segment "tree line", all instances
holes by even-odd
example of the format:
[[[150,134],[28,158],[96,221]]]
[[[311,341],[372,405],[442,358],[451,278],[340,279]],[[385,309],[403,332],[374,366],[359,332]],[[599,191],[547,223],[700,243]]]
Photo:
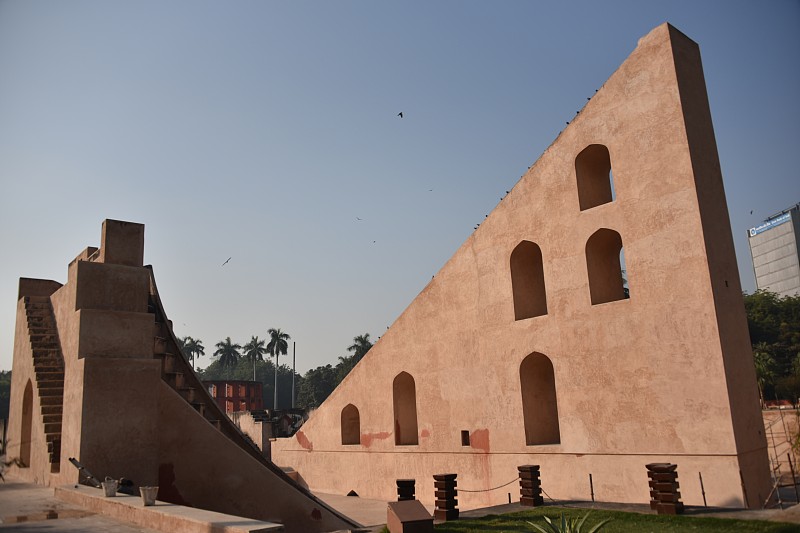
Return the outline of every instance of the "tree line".
[[[758,387],[762,402],[774,400],[788,400],[797,406],[800,395],[800,295],[781,297],[774,293],[761,290],[751,294],[744,294],[744,300],[757,377]]]
[[[260,339],[254,335],[244,346],[233,342],[230,337],[217,343],[212,356],[215,360],[206,368],[195,370],[200,380],[251,380],[262,382],[263,404],[266,408],[286,409],[292,406],[292,391],[296,391],[294,406],[309,409],[318,407],[371,348],[373,344],[368,333],[354,337],[352,345],[347,348],[348,355],[340,356],[336,366],[326,365],[312,369],[301,376],[286,365],[279,364],[279,355],[287,355],[290,336],[279,329],[268,329],[269,339]],[[193,365],[197,358],[206,354],[202,340],[187,336],[179,339],[182,351]],[[275,363],[265,359],[265,354],[275,359]]]

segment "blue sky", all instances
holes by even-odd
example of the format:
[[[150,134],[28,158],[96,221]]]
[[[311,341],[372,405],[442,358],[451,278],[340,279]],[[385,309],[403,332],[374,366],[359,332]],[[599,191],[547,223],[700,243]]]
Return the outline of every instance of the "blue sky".
[[[153,265],[162,298],[178,335],[202,339],[208,355],[226,335],[241,344],[272,327],[284,329],[297,343],[298,372],[336,361],[357,334],[381,335],[586,102],[651,29],[667,20],[700,44],[743,287],[754,289],[745,231],[769,215],[800,201],[800,179],[795,158],[800,148],[800,7],[798,0],[657,2],[644,1],[226,2],[133,2],[5,0],[0,1],[0,332],[0,369],[11,369],[17,284],[19,276],[65,281],[67,263],[88,245],[98,246],[102,219],[111,218],[146,224],[145,262]]]

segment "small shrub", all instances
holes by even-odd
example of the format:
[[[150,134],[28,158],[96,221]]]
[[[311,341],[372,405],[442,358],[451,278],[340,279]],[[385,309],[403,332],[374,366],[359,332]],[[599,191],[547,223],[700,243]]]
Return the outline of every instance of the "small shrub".
[[[589,529],[584,529],[584,525],[586,520],[591,513],[590,512],[585,514],[582,518],[566,518],[563,512],[560,516],[559,523],[555,523],[548,517],[544,515],[544,519],[547,524],[547,529],[541,526],[528,521],[527,523],[540,533],[596,533],[601,530],[603,526],[611,520],[610,518],[600,522]]]

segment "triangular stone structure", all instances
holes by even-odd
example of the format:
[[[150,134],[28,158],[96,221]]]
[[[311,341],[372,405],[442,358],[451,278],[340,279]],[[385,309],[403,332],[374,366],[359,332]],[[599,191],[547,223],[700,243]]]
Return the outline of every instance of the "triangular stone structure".
[[[505,503],[510,492],[517,500],[517,466],[540,464],[542,489],[551,498],[645,503],[650,499],[646,463],[677,463],[683,503],[708,505],[759,507],[771,495],[767,450],[725,197],[698,45],[665,23],[642,38],[634,52],[610,78],[294,437],[273,444],[273,460],[293,467],[313,489],[344,494],[351,489],[366,498],[396,499],[395,479],[415,478],[417,498],[429,504],[434,500],[433,474],[457,473],[461,508]]]
[[[70,462],[73,458],[100,480],[107,476],[132,480],[134,491],[141,486],[156,486],[161,501],[281,524],[286,532],[318,532],[353,529],[360,525],[329,507],[264,457],[216,404],[183,356],[159,296],[152,269],[143,265],[144,225],[107,219],[103,224],[100,248],[89,247],[69,264],[67,283],[24,278],[20,280],[14,349],[7,456],[18,460],[12,474],[22,480],[50,486],[78,483],[80,471]],[[141,513],[135,512],[130,521],[141,523]]]

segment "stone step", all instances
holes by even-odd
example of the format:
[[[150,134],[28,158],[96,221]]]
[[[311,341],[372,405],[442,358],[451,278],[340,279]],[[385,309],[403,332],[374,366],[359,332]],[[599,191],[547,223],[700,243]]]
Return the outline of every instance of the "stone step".
[[[57,341],[50,340],[46,341],[34,341],[32,338],[31,345],[34,350],[52,350],[59,351],[60,347]]]
[[[44,415],[50,415],[57,416],[61,417],[63,412],[63,405],[62,401],[57,403],[52,403],[48,404],[42,403],[41,408],[41,413],[44,417]]]
[[[56,433],[60,434],[61,432],[62,426],[61,422],[52,422],[50,423],[45,423],[44,426],[45,433],[51,433],[55,434]]]
[[[184,387],[184,376],[183,372],[166,372],[165,375],[164,380],[173,388],[177,390]]]
[[[32,349],[34,357],[60,357],[60,350],[58,347],[54,348],[45,348],[37,346]]]
[[[62,421],[62,416],[60,412],[57,414],[42,414],[43,423],[47,426],[47,424],[57,423],[60,425]]]
[[[40,395],[40,404],[43,406],[56,406],[63,407],[63,394],[56,395],[58,396],[52,395],[46,395],[44,396]]]
[[[48,440],[48,451],[50,458],[50,463],[60,462],[61,445],[60,434],[53,436],[52,440]]]
[[[29,334],[31,337],[48,336],[55,338],[57,333],[55,327],[44,325],[35,325],[33,326],[29,325]]]
[[[222,424],[221,420],[215,419],[210,419],[209,421],[217,430],[221,430],[222,428]]]
[[[162,372],[165,374],[172,372],[179,372],[180,370],[179,364],[177,359],[175,355],[170,353],[164,353],[162,354],[155,354],[156,357],[162,359]]]
[[[183,387],[177,390],[186,401],[190,403],[194,403],[201,399],[197,393],[196,389],[192,387]]]
[[[155,322],[154,325],[155,329],[154,330],[154,336],[166,338],[170,337],[169,336],[169,327],[165,323],[161,322]]]
[[[199,414],[204,415],[205,413],[205,405],[201,403],[197,402],[190,402],[191,405]]]
[[[57,343],[58,341],[57,335],[52,332],[48,332],[44,333],[32,333],[29,335],[32,343]]]
[[[64,373],[63,369],[51,366],[43,366],[40,368],[36,368],[37,381],[42,382],[46,382],[57,381],[63,383],[64,377]]]
[[[38,359],[34,361],[34,366],[36,371],[47,372],[63,371],[63,365],[61,361],[54,359]]]
[[[63,389],[63,380],[46,380],[37,375],[37,386],[39,390],[46,389]]]
[[[46,388],[38,387],[39,393],[40,398],[45,397],[63,397],[63,383],[61,387]]]
[[[153,350],[154,354],[159,354],[167,352],[168,341],[166,337],[154,336],[154,346]]]

